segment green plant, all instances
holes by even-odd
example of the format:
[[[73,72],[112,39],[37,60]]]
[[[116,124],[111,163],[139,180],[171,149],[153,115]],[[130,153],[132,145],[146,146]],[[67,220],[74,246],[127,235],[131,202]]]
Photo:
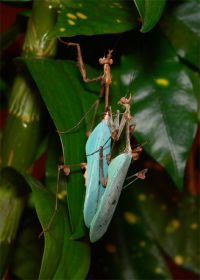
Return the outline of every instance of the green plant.
[[[198,33],[199,5],[198,0],[170,2],[141,0],[129,1],[86,1],[54,0],[44,1],[34,0],[31,10],[29,1],[9,1],[5,4],[25,6],[27,11],[19,14],[16,22],[11,29],[2,34],[1,49],[3,54],[23,28],[21,22],[29,19],[21,57],[16,59],[17,70],[9,100],[7,120],[2,134],[0,202],[0,261],[1,275],[8,274],[23,279],[33,278],[48,279],[85,279],[90,268],[89,278],[162,279],[172,278],[165,256],[170,257],[176,264],[195,273],[199,273],[199,255],[198,192],[191,168],[186,168],[186,163],[191,166],[194,159],[189,156],[195,137],[199,116],[199,68],[198,51],[200,38]],[[114,110],[120,97],[126,95],[130,88],[133,98],[132,111],[137,125],[134,135],[140,143],[148,142],[144,145],[145,153],[138,165],[147,166],[150,170],[147,179],[124,191],[116,214],[108,232],[102,240],[92,247],[92,258],[82,213],[84,194],[83,177],[80,171],[72,172],[68,178],[61,178],[59,209],[49,231],[44,234],[44,241],[37,238],[41,230],[40,224],[45,228],[51,218],[54,207],[57,171],[57,165],[63,152],[65,164],[85,162],[84,148],[86,140],[85,133],[90,121],[89,116],[73,134],[60,134],[60,140],[55,130],[65,130],[75,125],[96,99],[99,93],[99,83],[85,85],[82,81],[75,60],[66,60],[74,57],[74,50],[58,43],[56,37],[66,37],[65,40],[77,42],[81,44],[89,77],[99,74],[98,59],[109,49],[114,47],[112,72],[113,80],[111,87],[110,99]],[[41,183],[31,175],[31,166],[44,152],[47,157],[45,163],[45,175]],[[3,76],[1,82],[2,91],[7,88],[8,77]],[[135,76],[133,82],[129,83],[133,72]],[[131,166],[130,173],[132,173],[135,166]],[[3,62],[1,68],[5,69]]]

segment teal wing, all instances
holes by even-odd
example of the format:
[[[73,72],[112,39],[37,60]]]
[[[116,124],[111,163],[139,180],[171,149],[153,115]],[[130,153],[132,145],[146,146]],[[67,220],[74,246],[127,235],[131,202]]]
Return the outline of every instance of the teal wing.
[[[128,153],[124,153],[118,156],[112,160],[108,168],[108,182],[104,193],[99,204],[98,209],[91,223],[90,228],[90,238],[91,242],[95,242],[101,238],[107,230],[117,205],[127,173],[131,162],[132,156],[130,152]]]
[[[107,177],[108,171],[108,165],[106,157],[107,154],[110,154],[111,150],[111,136],[109,127],[106,120],[102,120],[100,124],[98,124],[89,137],[86,144],[87,168],[86,191],[85,199],[84,204],[84,220],[87,227],[90,227],[90,224],[95,214],[100,200],[103,194],[105,189],[102,185],[100,181],[99,174],[99,148],[103,146],[103,160],[104,176]]]

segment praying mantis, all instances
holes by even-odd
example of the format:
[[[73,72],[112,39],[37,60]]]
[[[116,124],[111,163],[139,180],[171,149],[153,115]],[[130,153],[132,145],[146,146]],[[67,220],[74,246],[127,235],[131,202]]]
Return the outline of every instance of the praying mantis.
[[[112,79],[110,71],[110,67],[113,63],[112,54],[113,50],[109,50],[107,56],[99,59],[99,63],[103,66],[103,74],[95,78],[89,79],[86,76],[86,72],[82,57],[80,45],[76,43],[69,43],[59,40],[66,45],[76,47],[77,51],[78,65],[83,81],[87,83],[95,81],[100,81],[100,99],[105,95],[104,115],[103,119],[92,132],[89,137],[86,144],[86,148],[87,166],[85,163],[79,164],[80,167],[86,169],[86,190],[83,213],[86,226],[90,229],[90,241],[95,242],[101,238],[106,231],[109,225],[118,202],[127,173],[129,167],[132,159],[132,154],[133,152],[130,145],[130,122],[132,118],[130,114],[130,106],[131,96],[128,98],[121,98],[119,104],[123,106],[125,109],[119,124],[119,113],[117,113],[116,121],[113,122],[111,110],[109,107],[109,90]],[[110,164],[109,164],[111,152],[111,138],[116,142],[119,138],[125,125],[126,127],[126,148],[124,152],[112,160]],[[59,174],[62,169],[66,175],[69,175],[69,166],[63,165],[58,167],[58,172],[57,187],[58,189]],[[146,170],[137,173],[133,176],[143,179],[145,176]],[[135,154],[138,156],[141,150],[134,149]],[[100,103],[96,101],[95,114]],[[56,200],[55,213],[57,210],[57,202]],[[48,228],[52,221],[53,217],[50,222]]]
[[[128,98],[122,97],[118,103],[125,108],[120,124],[117,127],[116,133],[112,133],[114,140],[118,140],[123,129],[126,125],[126,146],[125,151],[113,159],[108,166],[106,152],[110,151],[109,148],[110,142],[105,141],[103,146],[99,146],[99,159],[98,159],[96,155],[94,160],[97,166],[99,161],[99,178],[97,173],[92,176],[94,166],[88,165],[88,169],[92,169],[90,173],[87,171],[89,176],[86,179],[86,193],[84,207],[84,218],[86,226],[90,229],[89,235],[91,242],[95,242],[101,238],[107,230],[117,205],[123,186],[131,161],[134,154],[139,154],[142,149],[131,149],[130,140],[130,122],[133,118],[130,114],[130,106],[131,96]],[[145,169],[133,175],[136,178],[144,179],[147,170]],[[94,138],[93,133],[96,135],[96,131],[94,130],[88,140],[86,146],[86,153],[90,142]],[[106,120],[110,121],[113,130],[113,123],[111,118],[110,120],[106,114]],[[99,135],[95,137],[102,139]],[[102,150],[105,152],[103,156]],[[107,137],[110,136],[108,132]],[[96,129],[100,126],[98,125]]]

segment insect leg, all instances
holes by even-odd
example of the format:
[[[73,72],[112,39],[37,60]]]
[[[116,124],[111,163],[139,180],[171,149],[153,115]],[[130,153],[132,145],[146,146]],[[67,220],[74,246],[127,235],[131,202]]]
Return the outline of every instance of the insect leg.
[[[147,177],[145,176],[148,170],[149,169],[144,169],[138,172],[133,175],[130,176],[125,179],[128,180],[132,178],[134,178],[134,179],[123,187],[123,189],[125,189],[134,182],[139,179],[143,180]]]
[[[99,104],[99,100],[96,100],[91,106],[89,109],[77,123],[76,125],[68,129],[63,131],[59,130],[56,131],[60,134],[66,134],[71,132],[80,126],[83,121],[93,108],[94,108],[94,112],[92,118],[92,120],[88,134],[92,130],[94,123],[97,111]]]
[[[66,42],[59,38],[59,41],[68,46],[71,46],[76,47],[77,51],[77,55],[78,67],[80,71],[83,81],[87,83],[95,81],[99,81],[102,80],[102,75],[98,76],[99,77],[91,78],[92,79],[87,78],[84,62],[83,61],[81,49],[79,44],[77,43],[70,42]]]
[[[51,226],[56,214],[58,210],[58,200],[59,184],[60,174],[61,170],[65,168],[67,166],[61,165],[59,165],[58,168],[57,174],[56,185],[56,189],[55,204],[54,208],[53,213],[49,222],[47,225],[39,235],[39,239],[45,232],[48,232]],[[67,173],[67,168],[66,171]]]

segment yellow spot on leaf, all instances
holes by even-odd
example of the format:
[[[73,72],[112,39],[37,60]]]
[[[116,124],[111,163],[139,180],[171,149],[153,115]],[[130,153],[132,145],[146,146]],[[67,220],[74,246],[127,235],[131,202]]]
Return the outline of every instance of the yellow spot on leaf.
[[[115,245],[110,243],[106,245],[106,251],[110,253],[115,253],[117,250]]]
[[[9,154],[8,161],[7,165],[10,166],[12,165],[14,155],[14,151],[12,149]]]
[[[76,24],[73,20],[69,19],[68,21],[69,25],[75,25]]]
[[[66,190],[64,190],[62,191],[57,194],[57,198],[61,200],[62,200],[66,197],[67,193]]]
[[[182,265],[184,263],[184,259],[183,256],[179,255],[176,255],[174,258],[174,260],[175,264],[180,265]]]
[[[118,23],[121,23],[121,20],[120,19],[116,19],[117,24]]]
[[[142,239],[139,243],[140,247],[145,247],[146,246],[146,242],[143,240]]]
[[[71,13],[67,13],[66,16],[71,19],[77,19],[76,15],[75,15]]]
[[[64,32],[66,29],[62,27],[58,30],[61,32]]]
[[[190,227],[192,230],[196,230],[198,228],[198,224],[196,223],[192,223],[191,225],[190,223]]]
[[[172,219],[166,229],[167,234],[168,233],[172,233],[176,231],[180,226],[181,224],[179,220],[175,219],[173,219],[173,221]]]
[[[173,219],[171,222],[171,224],[174,229],[178,229],[180,226],[180,221],[176,219]]]
[[[138,222],[139,218],[134,214],[130,212],[129,213],[128,211],[124,213],[124,218],[126,221],[127,222],[130,224],[134,224]]]
[[[155,268],[155,273],[157,274],[161,274],[162,272],[162,268],[158,267]]]
[[[146,196],[146,195],[141,193],[141,194],[138,195],[138,200],[141,201],[145,201],[147,197]]]
[[[161,85],[159,86],[167,87],[169,84],[169,80],[162,78],[157,78],[159,79],[155,79],[156,84]]]
[[[114,2],[113,5],[119,8],[122,8],[122,5],[120,3],[116,2]]]
[[[76,13],[77,17],[79,17],[81,19],[87,19],[87,16],[85,14],[78,12]]]

